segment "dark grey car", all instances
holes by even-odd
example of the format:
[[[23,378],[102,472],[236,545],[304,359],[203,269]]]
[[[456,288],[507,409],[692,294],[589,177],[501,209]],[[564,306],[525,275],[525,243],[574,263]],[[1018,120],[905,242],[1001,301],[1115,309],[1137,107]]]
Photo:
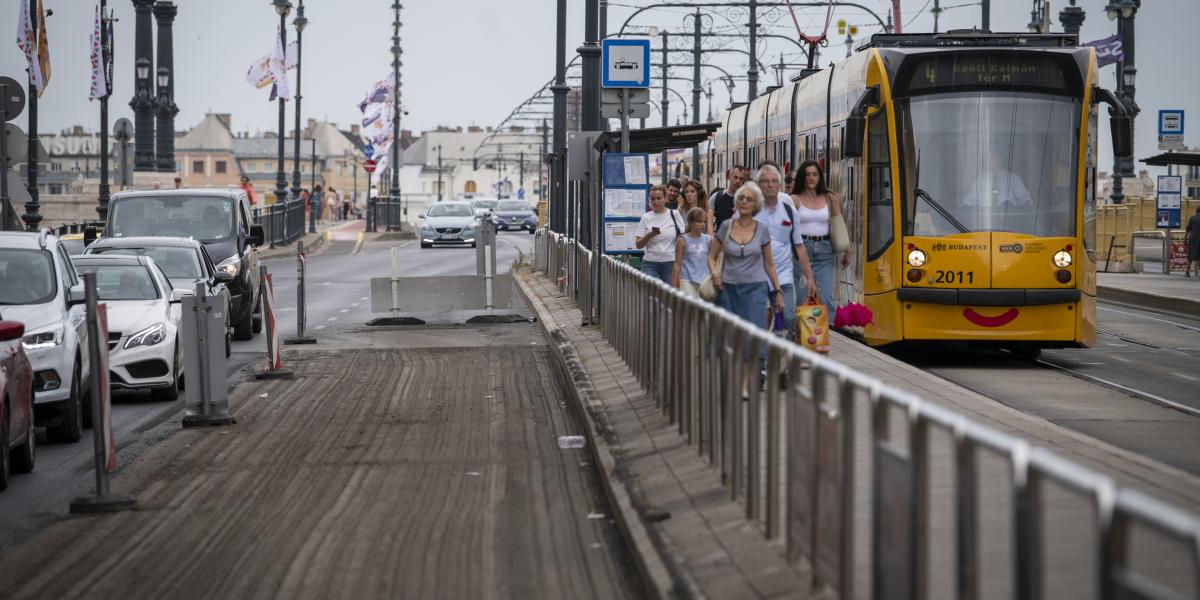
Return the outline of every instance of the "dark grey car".
[[[527,230],[531,235],[535,232],[537,225],[537,219],[535,213],[525,202],[518,200],[501,200],[493,214],[498,230],[502,231],[511,230]]]

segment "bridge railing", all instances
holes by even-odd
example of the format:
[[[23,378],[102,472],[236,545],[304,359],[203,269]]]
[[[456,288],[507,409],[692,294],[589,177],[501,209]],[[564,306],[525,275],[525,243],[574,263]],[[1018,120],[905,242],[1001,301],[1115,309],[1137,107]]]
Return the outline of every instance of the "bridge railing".
[[[688,445],[719,471],[730,495],[769,539],[785,538],[789,560],[805,559],[812,566],[815,587],[827,587],[843,598],[1007,597],[1188,598],[1200,597],[1200,519],[1195,515],[1115,483],[1112,479],[1028,442],[897,389],[765,331],[712,304],[684,294],[608,256],[584,260],[578,243],[557,234],[539,231],[535,264],[565,292],[589,294],[590,268],[599,268],[598,314],[601,330]]]
[[[264,242],[272,246],[279,244],[290,244],[303,235],[306,231],[305,212],[304,202],[298,199],[253,207],[253,218],[255,222],[263,226],[265,238]]]

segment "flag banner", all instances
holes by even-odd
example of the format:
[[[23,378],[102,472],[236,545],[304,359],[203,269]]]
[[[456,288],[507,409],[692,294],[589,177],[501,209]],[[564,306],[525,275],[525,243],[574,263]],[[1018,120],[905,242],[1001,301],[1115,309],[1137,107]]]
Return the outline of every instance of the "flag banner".
[[[264,88],[275,83],[275,76],[271,66],[271,61],[272,55],[267,55],[260,58],[250,65],[246,77],[247,82],[259,89]],[[296,42],[292,42],[288,44],[286,55],[286,63],[289,70],[297,68],[298,59],[298,47]]]
[[[103,16],[98,5],[91,39],[91,50],[90,54],[91,68],[91,83],[89,95],[89,100],[95,100],[100,98],[107,97],[109,88],[106,78],[107,74],[103,50],[103,39],[104,33]]]
[[[368,106],[361,123],[363,127],[367,127],[377,122],[390,122],[393,117],[390,103],[376,103]]]
[[[276,88],[273,92],[272,97],[277,96],[286,99],[290,98],[290,90],[287,75],[286,58],[281,36],[278,31],[276,40],[270,63],[270,68],[273,75]]]
[[[42,0],[38,0],[38,42],[37,59],[39,70],[40,84],[36,86],[39,99],[51,77],[51,65],[48,47],[48,37],[46,28],[45,13]]]
[[[115,53],[113,33],[114,31],[115,11],[110,10],[108,17],[104,21],[105,46],[107,50],[105,57],[105,67],[107,90],[106,95],[111,96],[114,87],[113,70],[114,61],[113,57]]]
[[[1119,62],[1123,60],[1123,40],[1120,34],[1085,43],[1084,46],[1090,46],[1095,48],[1098,68]]]
[[[390,103],[391,94],[390,93],[393,87],[394,78],[394,74],[390,74],[383,80],[379,81],[374,84],[359,105],[360,111],[365,112],[369,105],[377,103]]]
[[[376,159],[376,170],[371,175],[371,182],[373,186],[379,183],[388,166],[390,154],[384,153],[375,155],[380,157]]]
[[[39,90],[42,86],[42,80],[40,66],[35,60],[35,55],[37,51],[37,41],[27,2],[19,1],[20,11],[18,20],[17,39],[17,44],[25,56],[30,82]]]

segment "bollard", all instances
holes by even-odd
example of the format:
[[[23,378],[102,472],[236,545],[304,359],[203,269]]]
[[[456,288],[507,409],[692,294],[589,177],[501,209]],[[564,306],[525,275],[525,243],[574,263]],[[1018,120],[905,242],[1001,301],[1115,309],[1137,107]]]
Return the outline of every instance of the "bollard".
[[[266,266],[260,266],[260,295],[264,312],[263,318],[266,326],[267,358],[265,369],[255,375],[256,379],[292,379],[293,371],[283,366],[282,355],[277,336],[277,327],[274,314],[273,285],[271,277]]]
[[[97,305],[98,296],[95,273],[87,273],[82,276],[85,290],[86,322],[88,334],[88,349],[91,368],[90,379],[92,391],[90,395],[93,420],[94,465],[96,476],[96,496],[85,496],[76,498],[70,502],[70,512],[74,514],[87,513],[115,512],[136,509],[136,499],[110,494],[108,474],[116,468],[116,447],[111,425],[111,410],[108,368],[108,331],[105,307]]]
[[[493,288],[496,271],[496,225],[490,213],[480,220],[480,225],[476,237],[477,257],[477,273],[482,279],[485,301],[485,307],[490,313],[494,308],[494,292]]]
[[[212,304],[213,296],[208,295],[203,282],[196,284],[194,296],[182,299],[182,335],[184,366],[186,376],[183,427],[218,426],[229,425],[237,422],[229,412],[226,391],[226,359],[224,351],[225,319],[223,307]]]
[[[317,340],[311,336],[307,336],[305,332],[306,328],[306,259],[303,249],[303,240],[297,242],[297,326],[296,335],[284,339],[284,344],[288,345],[309,344],[315,344]]]

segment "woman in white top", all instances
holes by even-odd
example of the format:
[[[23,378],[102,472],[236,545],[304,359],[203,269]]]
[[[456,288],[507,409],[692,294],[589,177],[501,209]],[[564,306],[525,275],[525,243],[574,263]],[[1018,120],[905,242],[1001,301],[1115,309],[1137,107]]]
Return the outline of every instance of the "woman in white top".
[[[832,315],[836,307],[835,294],[835,258],[829,231],[831,215],[842,215],[842,197],[826,187],[821,166],[818,162],[809,160],[801,164],[798,169],[792,196],[797,211],[796,224],[803,239],[815,281],[800,282],[802,276],[797,269],[795,287],[797,298],[812,296],[809,286],[815,285],[820,302],[825,306],[827,315]],[[849,251],[842,253],[840,261],[844,268],[849,265]]]
[[[643,215],[638,225],[635,241],[636,248],[644,251],[641,267],[641,271],[671,286],[675,259],[675,239],[682,235],[686,227],[685,222],[675,210],[666,208],[666,189],[662,186],[652,186],[649,192],[649,201],[652,209]]]

